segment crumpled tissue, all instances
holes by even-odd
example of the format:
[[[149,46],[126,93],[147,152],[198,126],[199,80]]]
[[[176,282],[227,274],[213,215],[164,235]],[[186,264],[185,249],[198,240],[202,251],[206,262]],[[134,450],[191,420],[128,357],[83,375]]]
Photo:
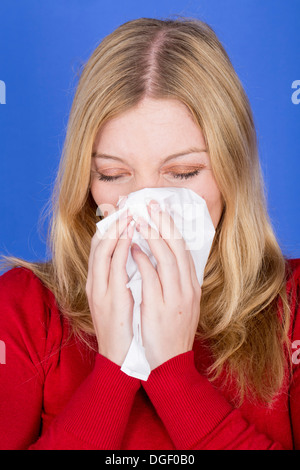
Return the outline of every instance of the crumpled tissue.
[[[192,190],[185,188],[171,187],[163,188],[146,188],[130,193],[121,208],[104,218],[96,224],[100,239],[111,224],[126,211],[132,214],[135,221],[140,216],[146,220],[152,227],[158,230],[148,213],[147,206],[151,199],[157,201],[163,211],[167,211],[171,215],[178,230],[185,241],[187,249],[189,249],[194,262],[199,284],[202,285],[205,266],[209,255],[215,233],[215,231],[205,200]],[[134,301],[133,318],[133,336],[131,344],[125,359],[121,367],[122,371],[128,375],[146,381],[151,373],[143,345],[142,334],[140,305],[142,300],[142,278],[129,249],[126,267],[129,281],[126,286],[131,290]],[[148,256],[155,269],[157,264],[147,242],[138,231],[134,230],[132,242],[137,244]],[[118,208],[123,198],[120,198],[117,205]],[[101,210],[99,206],[98,211],[101,216]]]

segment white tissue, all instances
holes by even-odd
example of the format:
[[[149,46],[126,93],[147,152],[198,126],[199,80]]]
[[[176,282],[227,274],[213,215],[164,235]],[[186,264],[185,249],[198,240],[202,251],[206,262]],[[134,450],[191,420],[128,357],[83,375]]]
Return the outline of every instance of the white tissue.
[[[157,228],[148,213],[146,205],[152,199],[158,202],[163,211],[168,211],[184,240],[193,258],[199,284],[202,285],[203,281],[204,270],[209,254],[215,233],[215,231],[205,200],[193,191],[185,188],[169,187],[165,188],[146,188],[129,194],[125,203],[122,208],[96,223],[100,238],[111,224],[125,211],[129,211],[135,220],[141,215],[152,227]],[[145,353],[142,338],[140,306],[142,299],[142,278],[129,249],[126,267],[129,280],[126,286],[131,289],[134,301],[133,318],[133,339],[125,359],[122,365],[121,370],[128,375],[146,381],[151,371]],[[147,255],[155,268],[157,264],[147,242],[138,231],[134,230],[132,242],[138,244]],[[121,198],[117,205],[119,206]]]

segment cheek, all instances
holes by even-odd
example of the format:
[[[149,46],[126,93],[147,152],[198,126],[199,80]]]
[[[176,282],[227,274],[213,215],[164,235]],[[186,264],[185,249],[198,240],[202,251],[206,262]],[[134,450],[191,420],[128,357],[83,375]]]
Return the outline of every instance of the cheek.
[[[207,205],[215,230],[217,226],[221,217],[222,212],[223,208],[223,203],[222,199],[221,194],[219,196],[209,200],[206,200]]]
[[[91,183],[90,190],[93,198],[95,202],[100,209],[104,216],[110,215],[112,213],[116,210],[116,206],[118,202],[120,197],[124,196],[117,187],[108,183],[104,183],[97,180]]]
[[[208,210],[214,226],[216,228],[220,220],[223,209],[223,198],[214,178],[208,178],[199,185],[197,189],[194,189],[206,202]]]

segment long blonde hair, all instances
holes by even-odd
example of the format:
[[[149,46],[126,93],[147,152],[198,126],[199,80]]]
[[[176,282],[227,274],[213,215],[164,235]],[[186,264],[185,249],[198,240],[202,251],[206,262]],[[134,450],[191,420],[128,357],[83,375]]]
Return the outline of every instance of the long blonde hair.
[[[70,319],[75,335],[95,334],[85,291],[90,245],[97,221],[96,206],[89,190],[92,147],[99,128],[109,119],[136,105],[144,97],[177,99],[188,107],[205,136],[215,177],[224,200],[224,209],[205,270],[201,304],[201,316],[197,335],[209,343],[214,360],[209,376],[212,380],[225,370],[228,378],[236,377],[240,399],[245,393],[269,403],[283,383],[286,369],[287,332],[289,325],[289,311],[285,286],[286,261],[278,245],[267,214],[264,190],[257,150],[256,134],[249,102],[227,54],[213,31],[207,24],[195,19],[182,18],[162,20],[142,18],[124,23],[103,40],[95,50],[82,71],[70,114],[65,143],[51,202],[51,221],[49,225],[48,244],[51,255],[50,262],[29,262],[12,257],[3,257],[6,266],[23,266],[32,270],[53,293],[60,309]],[[282,310],[279,316],[277,309],[279,298],[282,304]]]

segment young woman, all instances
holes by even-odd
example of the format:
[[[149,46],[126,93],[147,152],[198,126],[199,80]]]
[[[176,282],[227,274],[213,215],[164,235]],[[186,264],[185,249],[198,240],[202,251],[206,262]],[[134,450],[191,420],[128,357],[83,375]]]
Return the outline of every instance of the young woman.
[[[300,449],[300,374],[297,345],[300,338],[299,293],[300,260],[286,260],[279,248],[267,214],[253,121],[249,103],[227,55],[211,28],[198,20],[185,19],[164,21],[144,18],[125,23],[103,40],[83,69],[71,111],[64,150],[53,196],[53,213],[49,234],[51,261],[43,263],[31,263],[14,258],[4,260],[10,269],[0,277],[0,338],[6,349],[6,362],[0,365],[0,421],[1,449]],[[149,205],[149,213],[159,228],[160,238],[152,237],[149,227],[140,219],[135,226],[147,240],[157,262],[156,271],[144,253],[131,243],[133,229],[128,216],[109,228],[118,232],[118,237],[96,236],[96,207],[115,207],[120,197],[144,187],[189,187],[205,199],[216,233],[205,269],[202,288],[198,284],[192,259],[182,239],[164,236],[172,226],[172,219],[154,203]],[[143,279],[142,334],[151,372],[147,382],[122,373],[121,367],[132,339],[132,296],[127,288],[126,261],[130,249]]]

